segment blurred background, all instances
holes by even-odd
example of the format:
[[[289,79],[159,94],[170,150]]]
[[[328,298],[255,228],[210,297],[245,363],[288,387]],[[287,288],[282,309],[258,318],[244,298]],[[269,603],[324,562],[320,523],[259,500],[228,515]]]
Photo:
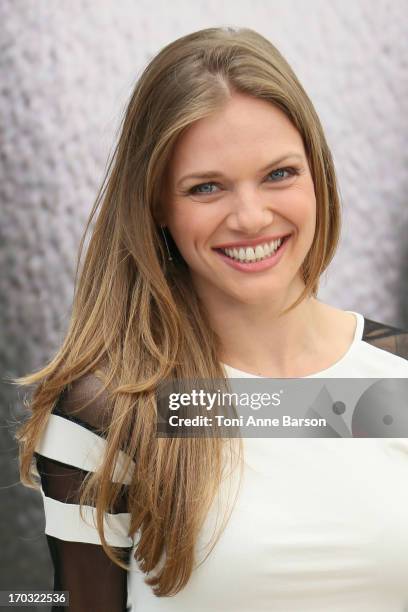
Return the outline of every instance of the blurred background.
[[[251,27],[272,41],[289,61],[317,109],[335,160],[343,206],[342,239],[335,260],[322,279],[319,298],[341,308],[358,311],[369,318],[408,329],[408,35],[408,6],[406,0],[284,0],[200,0],[155,0],[58,0],[0,0],[0,199],[1,207],[0,344],[1,376],[19,376],[41,367],[53,354],[63,338],[70,311],[77,252],[82,232],[118,135],[119,122],[135,82],[151,57],[172,40],[200,28],[229,25]],[[0,545],[0,589],[52,589],[52,568],[45,539],[41,494],[19,485],[17,450],[12,435],[14,421],[23,417],[23,391],[5,383],[1,384],[0,473],[1,540]]]

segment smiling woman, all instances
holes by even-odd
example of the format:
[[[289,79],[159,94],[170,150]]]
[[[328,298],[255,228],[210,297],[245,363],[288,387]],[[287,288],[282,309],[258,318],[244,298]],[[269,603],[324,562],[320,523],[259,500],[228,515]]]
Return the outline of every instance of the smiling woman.
[[[288,304],[288,298],[300,295],[304,285],[301,267],[313,243],[316,221],[316,200],[313,181],[301,135],[284,112],[269,102],[233,91],[227,101],[219,111],[196,122],[179,137],[168,165],[168,181],[161,197],[162,215],[159,214],[161,223],[166,224],[179,251],[191,270],[193,283],[202,302],[210,305],[220,319],[225,319],[224,311],[227,306],[230,314],[237,306],[240,319],[246,310],[248,318],[252,316],[248,309],[243,309],[242,301],[253,304],[264,298],[269,300],[270,308],[264,311],[267,317]],[[218,180],[196,185],[199,177]],[[247,275],[230,273],[232,268]],[[225,304],[228,297],[233,298],[233,304]],[[224,171],[205,170],[214,166]],[[271,269],[271,274],[255,274]],[[213,190],[199,191],[206,186]]]
[[[65,340],[50,364],[14,382],[35,387],[29,406],[32,414],[18,431],[22,483],[42,489],[46,522],[46,533],[55,570],[55,589],[69,590],[72,612],[159,612],[310,612],[401,612],[408,599],[408,528],[406,523],[407,489],[400,484],[408,475],[408,444],[401,440],[397,449],[387,440],[294,439],[156,436],[161,410],[156,393],[164,381],[207,380],[230,392],[231,378],[408,377],[407,333],[324,303],[317,298],[319,280],[334,256],[340,233],[340,205],[332,157],[313,105],[287,62],[270,42],[252,29],[207,28],[184,36],[163,48],[144,70],[129,101],[115,154],[93,208],[80,247],[77,274],[86,232],[100,208],[75,290],[72,316]],[[228,504],[230,489],[235,490],[234,504]]]

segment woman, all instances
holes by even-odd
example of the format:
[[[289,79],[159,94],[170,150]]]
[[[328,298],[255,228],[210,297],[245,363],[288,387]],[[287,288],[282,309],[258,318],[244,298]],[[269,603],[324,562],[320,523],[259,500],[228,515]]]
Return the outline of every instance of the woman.
[[[19,429],[22,483],[36,487],[34,466],[38,467],[46,517],[46,533],[55,568],[55,590],[69,590],[71,610],[215,611],[219,612],[363,610],[401,611],[408,598],[408,529],[398,534],[408,496],[400,481],[408,469],[407,446],[395,450],[378,440],[276,439],[241,440],[237,446],[222,438],[156,438],[156,389],[166,378],[220,380],[236,376],[293,377],[407,377],[406,332],[364,318],[361,314],[337,309],[316,299],[319,279],[335,253],[340,231],[340,208],[332,157],[313,106],[287,62],[270,42],[251,29],[209,28],[184,36],[163,49],[146,67],[130,100],[105,188],[99,193],[87,226],[100,207],[74,297],[73,313],[65,341],[52,362],[38,372],[15,381],[21,384],[35,384],[29,420]],[[221,503],[229,490],[235,491],[233,506]],[[219,530],[212,530],[222,515],[225,519]],[[226,476],[225,467],[231,459],[233,469]]]

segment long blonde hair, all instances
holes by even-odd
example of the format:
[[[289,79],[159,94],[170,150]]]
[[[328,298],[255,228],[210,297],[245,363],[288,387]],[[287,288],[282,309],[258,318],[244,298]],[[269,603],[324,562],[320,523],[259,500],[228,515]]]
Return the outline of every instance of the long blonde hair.
[[[16,432],[20,448],[20,472],[22,484],[38,489],[32,455],[62,389],[88,372],[103,371],[103,389],[108,390],[113,414],[108,430],[106,454],[100,471],[93,473],[82,493],[81,502],[96,506],[99,532],[105,552],[116,564],[128,568],[107,543],[103,531],[103,513],[112,505],[119,490],[110,483],[111,470],[119,449],[123,449],[136,464],[129,490],[130,535],[141,532],[134,557],[145,574],[156,568],[165,550],[165,562],[159,573],[146,581],[157,596],[174,595],[186,585],[194,568],[196,539],[220,485],[223,470],[222,451],[225,440],[212,437],[167,439],[156,437],[156,389],[164,379],[222,379],[225,375],[219,360],[220,340],[211,328],[205,309],[194,290],[187,264],[179,254],[169,263],[157,219],[161,185],[176,138],[196,121],[220,109],[235,90],[265,100],[281,109],[301,134],[315,187],[317,210],[315,238],[302,267],[305,289],[290,309],[295,307],[305,296],[317,294],[319,277],[332,259],[339,239],[340,207],[332,158],[314,107],[287,62],[269,41],[250,28],[207,28],[182,37],[163,48],[146,67],[136,85],[126,109],[119,138],[81,240],[76,271],[72,313],[65,339],[54,358],[38,371],[12,381],[19,385],[35,385],[29,404],[30,416]],[[99,208],[81,272],[80,263],[86,233]]]

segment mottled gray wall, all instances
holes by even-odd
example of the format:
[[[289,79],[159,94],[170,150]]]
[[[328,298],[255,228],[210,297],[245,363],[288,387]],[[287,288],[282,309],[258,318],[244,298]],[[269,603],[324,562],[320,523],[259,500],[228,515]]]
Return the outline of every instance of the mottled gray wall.
[[[200,1],[68,0],[0,0],[0,118],[1,280],[1,376],[20,375],[38,367],[50,358],[61,340],[69,316],[76,254],[80,236],[117,135],[119,120],[132,86],[148,60],[164,45],[183,34],[206,27],[225,25],[251,26],[275,43],[293,66],[320,114],[337,166],[344,211],[343,237],[340,249],[322,284],[320,298],[337,306],[360,311],[366,316],[400,326],[408,327],[408,279],[407,66],[407,2],[403,0],[373,0]],[[0,587],[40,588],[50,585],[50,566],[42,528],[42,503],[39,494],[18,485],[17,452],[7,427],[1,427],[1,493],[2,527]],[[1,410],[6,426],[22,415],[22,393],[3,385]]]

